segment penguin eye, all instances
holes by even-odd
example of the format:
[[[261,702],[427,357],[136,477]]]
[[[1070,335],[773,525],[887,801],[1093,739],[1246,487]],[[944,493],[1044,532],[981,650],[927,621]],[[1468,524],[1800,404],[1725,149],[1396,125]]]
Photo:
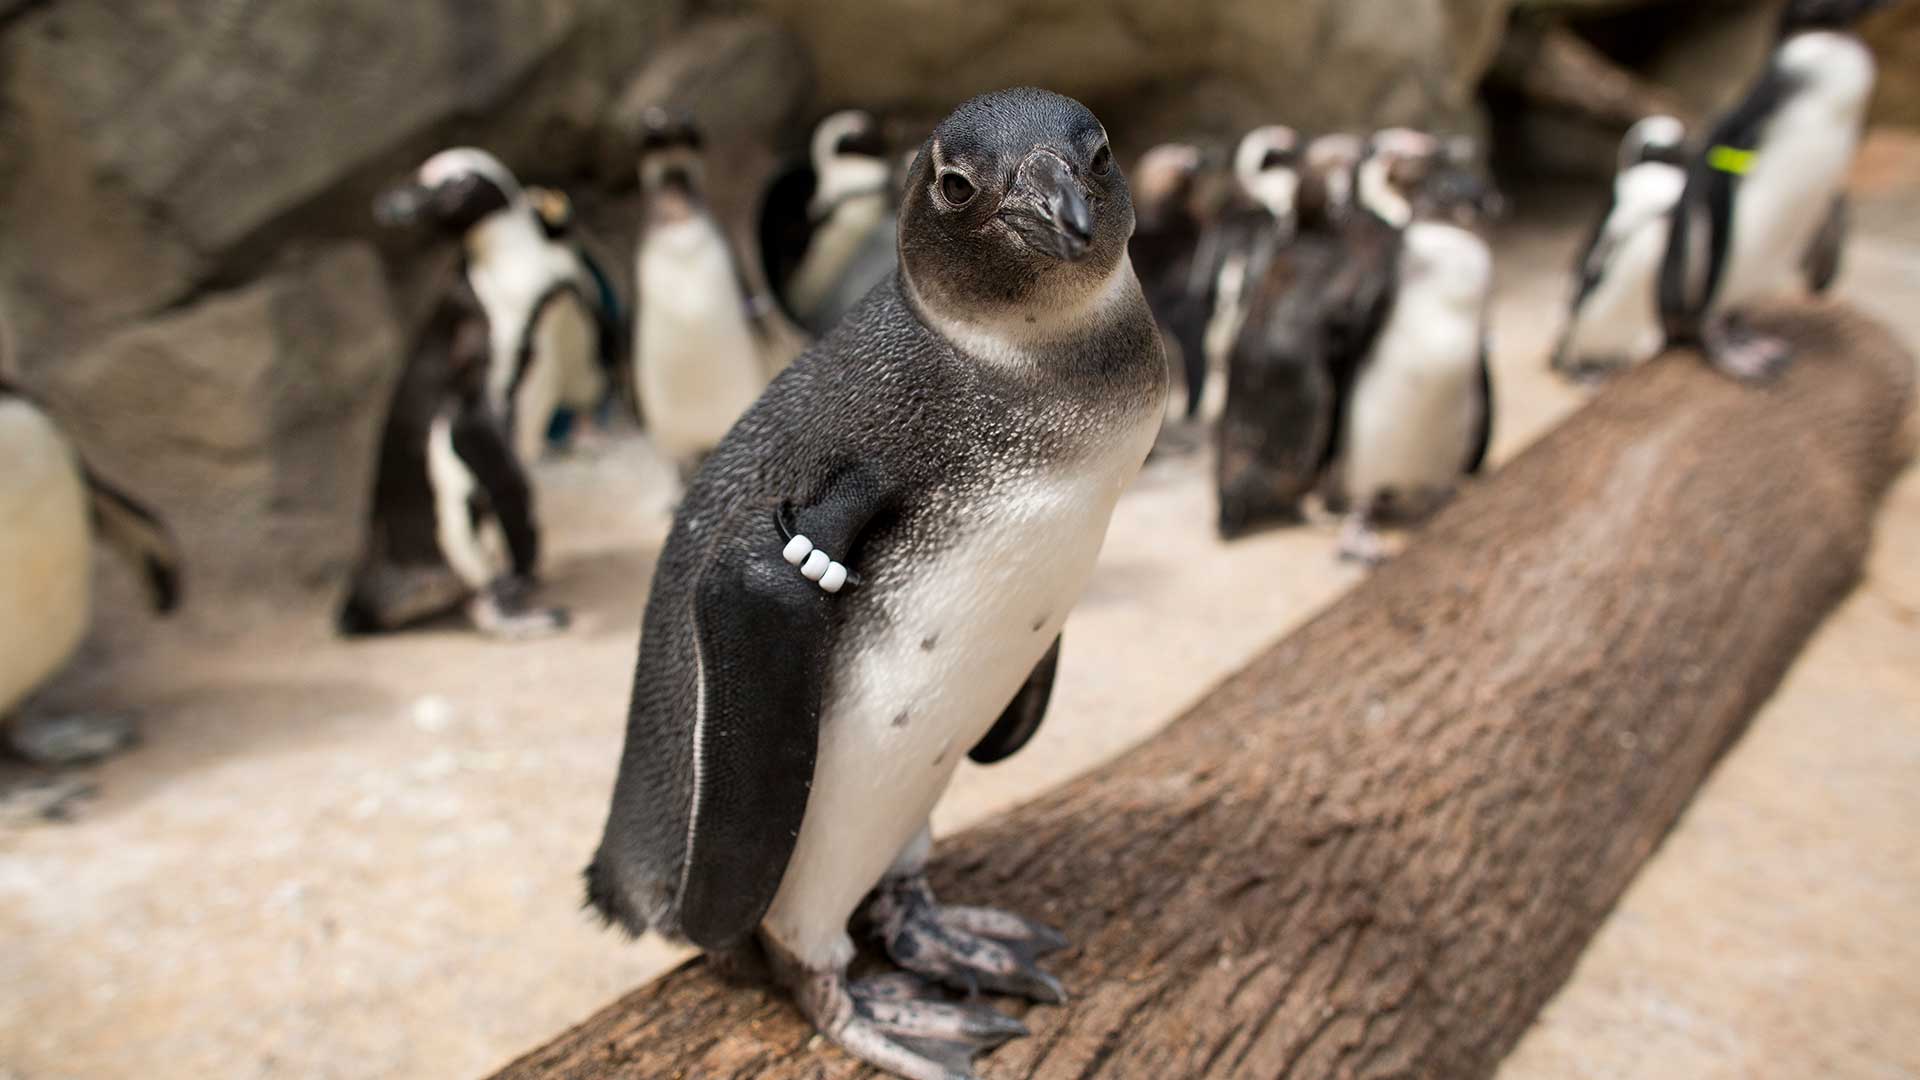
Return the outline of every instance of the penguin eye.
[[[956,208],[963,206],[972,199],[976,189],[972,183],[962,174],[956,171],[949,171],[942,174],[939,184],[942,196],[950,205]]]
[[[1091,170],[1095,175],[1104,176],[1110,172],[1112,167],[1112,153],[1108,144],[1103,143],[1093,156],[1091,162]]]

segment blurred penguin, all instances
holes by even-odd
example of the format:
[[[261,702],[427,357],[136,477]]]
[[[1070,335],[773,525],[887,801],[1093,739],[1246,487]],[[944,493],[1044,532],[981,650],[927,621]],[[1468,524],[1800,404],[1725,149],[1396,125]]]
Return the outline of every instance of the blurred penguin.
[[[629,333],[625,308],[618,291],[591,239],[580,229],[572,200],[559,189],[530,186],[527,193],[549,238],[572,247],[591,286],[595,317],[598,323],[598,351],[602,396],[590,415],[604,427],[609,404],[620,388],[626,386],[626,353]],[[570,443],[582,413],[576,412],[577,403],[569,400],[556,412],[548,432],[548,443],[557,448]]]
[[[763,341],[752,314],[752,297],[726,232],[713,217],[706,203],[702,135],[689,115],[655,107],[645,113],[638,166],[642,190],[642,223],[635,264],[634,364],[644,422],[657,448],[676,465],[683,481],[690,481],[696,468],[758,396],[767,381],[762,358]]]
[[[1205,377],[1204,335],[1207,327],[1211,278],[1205,248],[1210,228],[1199,204],[1203,154],[1199,147],[1181,142],[1155,146],[1141,157],[1131,175],[1137,226],[1129,243],[1129,254],[1144,293],[1164,336],[1172,342],[1169,360],[1177,358],[1186,390],[1185,415],[1197,409]]]
[[[385,193],[376,204],[375,219],[388,226],[424,226],[461,240],[463,251],[461,278],[478,302],[487,337],[487,364],[483,386],[486,405],[507,420],[515,451],[526,464],[538,460],[557,409],[592,410],[605,397],[608,387],[602,367],[602,328],[608,316],[598,310],[599,288],[573,245],[553,237],[525,191],[499,161],[483,151],[464,147],[442,151],[425,162],[410,181]]]
[[[1298,223],[1297,198],[1301,181],[1302,139],[1291,127],[1270,124],[1247,132],[1237,143],[1233,160],[1234,193],[1223,212],[1217,232],[1218,254],[1209,260],[1214,269],[1210,293],[1210,311],[1203,344],[1205,364],[1200,373],[1207,386],[1224,386],[1224,379],[1213,379],[1214,372],[1224,373],[1229,353],[1245,319],[1248,286],[1262,276],[1275,253],[1292,240]],[[1186,414],[1191,417],[1206,407],[1204,391],[1191,391]]]
[[[1403,128],[1375,133],[1357,173],[1357,197],[1364,214],[1400,231],[1400,243],[1382,312],[1345,386],[1335,462],[1329,473],[1330,504],[1345,507],[1348,515],[1340,543],[1341,558],[1377,564],[1385,551],[1373,526],[1382,515],[1412,516],[1425,512],[1450,493],[1464,475],[1477,473],[1483,465],[1491,434],[1493,401],[1487,360],[1486,323],[1492,283],[1492,259],[1486,242],[1468,225],[1484,206],[1464,195],[1472,186],[1434,182],[1459,166],[1440,139]]]
[[[52,417],[18,387],[0,377],[0,533],[0,721],[14,715],[20,704],[69,662],[84,638],[91,620],[91,556],[95,538],[106,541],[143,578],[157,613],[174,612],[180,598],[181,558],[171,534],[152,512],[89,469]],[[9,743],[22,754],[42,764],[61,764],[98,757],[123,745],[133,734],[125,719],[104,714],[18,719],[8,728]]]
[[[1699,344],[1713,366],[1740,380],[1766,380],[1779,374],[1791,357],[1787,343],[1754,330],[1746,321],[1746,308],[1777,294],[1812,261],[1817,274],[1825,261],[1837,268],[1837,227],[1833,258],[1809,257],[1824,229],[1835,219],[1835,207],[1859,141],[1877,73],[1872,53],[1852,29],[1854,22],[1888,0],[1789,0],[1782,14],[1779,43],[1744,99],[1718,121],[1691,161],[1660,276],[1659,303],[1668,341]]]
[[[846,110],[829,115],[816,126],[810,142],[808,160],[777,177],[763,199],[760,217],[761,254],[768,282],[792,319],[815,337],[825,333],[873,287],[892,273],[897,261],[895,246],[897,192],[894,158],[890,158],[879,122],[861,110]]]
[[[1661,350],[1664,341],[1655,286],[1671,227],[1671,214],[1685,185],[1686,132],[1678,118],[1658,115],[1644,118],[1630,128],[1620,146],[1617,173],[1608,202],[1575,263],[1575,288],[1568,319],[1552,358],[1553,369],[1569,376],[1585,377],[1646,360]]]

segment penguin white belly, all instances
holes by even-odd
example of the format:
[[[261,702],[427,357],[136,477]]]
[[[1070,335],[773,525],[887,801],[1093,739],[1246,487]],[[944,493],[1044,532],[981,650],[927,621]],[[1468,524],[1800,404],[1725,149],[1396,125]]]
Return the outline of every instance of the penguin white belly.
[[[1669,212],[1680,197],[1686,180],[1683,169],[1658,163],[1637,166],[1621,176],[1616,184],[1615,205],[1606,225],[1607,262],[1603,274],[1575,313],[1568,351],[1573,357],[1604,362],[1640,363],[1658,352],[1665,340],[1658,308],[1658,281],[1670,230]]]
[[[487,316],[490,359],[486,382],[487,402],[504,415],[520,364],[521,351],[535,316],[535,306],[557,282],[573,281],[586,288],[583,271],[574,252],[545,238],[529,214],[501,214],[498,220],[477,226],[469,242],[468,281]],[[564,384],[567,378],[565,367],[540,376],[540,369],[552,368],[536,344],[515,403],[515,446],[529,464],[536,459],[560,391],[543,388],[537,396],[545,400],[544,408],[526,392],[528,379],[538,377]],[[527,457],[528,430],[537,430],[542,437]],[[592,364],[591,347],[583,362]]]
[[[434,418],[429,430],[427,453],[428,475],[433,494],[438,545],[449,566],[471,590],[480,591],[507,569],[503,534],[492,517],[476,529],[469,503],[479,484],[453,447],[451,418],[444,413]]]
[[[844,199],[813,233],[801,262],[788,283],[788,293],[794,309],[806,320],[815,317],[864,245],[872,231],[884,222],[887,212],[887,197],[883,190]]]
[[[699,217],[649,230],[638,259],[640,290],[635,360],[646,424],[656,445],[667,455],[683,462],[713,449],[764,388],[765,379],[725,238],[708,218]]]
[[[84,637],[90,614],[90,527],[86,486],[71,448],[51,421],[28,402],[17,399],[0,400],[0,484],[0,717],[4,717],[69,659]]]
[[[1843,185],[1857,147],[1863,116],[1875,75],[1871,52],[1853,35],[1815,32],[1799,35],[1782,47],[1779,62],[1808,81],[1768,124],[1746,173],[1735,189],[1733,223],[1726,271],[1713,303],[1723,308],[1789,291],[1805,255]]]
[[[960,760],[988,731],[1056,638],[1091,574],[1116,501],[1152,442],[1158,411],[1130,433],[1131,448],[1097,456],[1105,464],[1077,473],[1039,471],[1013,478],[962,525],[962,540],[912,571],[912,579],[890,584],[885,604],[888,632],[864,638],[859,652],[840,657],[829,679],[811,793],[793,856],[764,924],[771,935],[810,964],[842,963],[850,958],[846,927],[853,910],[923,826]]]
[[[1463,473],[1481,408],[1478,384],[1486,295],[1490,282],[1490,258],[1481,240],[1452,226],[1418,223],[1407,229],[1400,286],[1392,311],[1356,383],[1350,404],[1342,478],[1349,496],[1363,505],[1388,490],[1408,498],[1451,489]]]
[[[540,459],[554,412],[563,404],[584,410],[598,402],[603,384],[597,362],[597,326],[582,302],[575,296],[563,295],[546,304],[529,332],[531,355],[514,398],[514,445],[521,462],[530,464]]]

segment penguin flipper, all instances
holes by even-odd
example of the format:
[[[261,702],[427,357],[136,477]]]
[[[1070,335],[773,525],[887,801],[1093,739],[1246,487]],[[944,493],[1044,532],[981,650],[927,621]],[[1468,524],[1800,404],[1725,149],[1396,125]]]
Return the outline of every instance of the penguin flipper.
[[[1478,413],[1475,432],[1464,471],[1466,475],[1478,475],[1484,467],[1491,441],[1494,403],[1487,349],[1483,338],[1480,352],[1477,377]]]
[[[990,764],[1003,760],[1020,750],[1039,729],[1049,702],[1057,670],[1061,638],[1057,638],[991,729],[969,752],[969,757],[978,764]]]
[[[167,615],[177,609],[181,593],[181,557],[172,533],[154,513],[134,499],[105,481],[83,465],[82,471],[88,493],[93,521],[102,538],[125,558],[146,580],[154,610]]]
[[[1845,192],[1836,195],[1827,215],[1803,261],[1809,289],[1816,295],[1824,295],[1830,288],[1840,271],[1844,244],[1849,227],[1850,209]]]
[[[693,813],[680,896],[681,928],[690,940],[707,949],[726,948],[751,935],[771,905],[798,837],[812,782],[821,707],[836,623],[834,593],[845,584],[791,565],[786,555],[800,536],[808,539],[811,551],[851,560],[867,527],[893,505],[898,489],[862,468],[839,474],[811,504],[797,508],[785,503],[770,516],[749,521],[749,527],[718,543],[694,590],[693,608],[699,688],[696,720]]]
[[[539,537],[533,514],[530,482],[498,421],[477,403],[464,406],[455,419],[451,434],[453,449],[484,490],[506,540],[514,574],[531,578],[538,565]]]

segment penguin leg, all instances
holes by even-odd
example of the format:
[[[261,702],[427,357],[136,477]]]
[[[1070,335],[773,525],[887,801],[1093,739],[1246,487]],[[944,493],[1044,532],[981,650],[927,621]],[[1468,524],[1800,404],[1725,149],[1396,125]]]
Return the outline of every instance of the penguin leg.
[[[512,575],[502,575],[472,597],[468,602],[467,613],[476,629],[492,637],[512,641],[521,641],[556,635],[569,627],[570,617],[565,608],[534,608],[529,604],[527,595],[531,586],[527,579]]]
[[[1738,380],[1748,382],[1766,382],[1778,377],[1792,359],[1792,349],[1785,341],[1756,331],[1735,311],[1711,317],[1702,330],[1702,347],[1713,367]]]
[[[1059,980],[1039,968],[1038,958],[1067,946],[1068,940],[1054,928],[1009,912],[983,907],[943,906],[936,901],[923,868],[931,845],[930,831],[925,826],[867,900],[862,916],[876,930],[890,958],[901,967],[971,995],[983,990],[1022,996],[1041,1003],[1064,1004],[1068,997]]]
[[[1338,549],[1338,557],[1343,561],[1353,561],[1368,566],[1376,566],[1384,562],[1387,556],[1384,543],[1373,525],[1372,499],[1367,499],[1347,515],[1343,524]]]
[[[1029,1034],[1024,1023],[984,1005],[945,1001],[935,986],[899,972],[850,982],[843,967],[811,971],[769,939],[767,952],[777,979],[788,987],[801,1011],[820,1032],[852,1056],[907,1080],[973,1080],[972,1058],[1013,1038]]]

